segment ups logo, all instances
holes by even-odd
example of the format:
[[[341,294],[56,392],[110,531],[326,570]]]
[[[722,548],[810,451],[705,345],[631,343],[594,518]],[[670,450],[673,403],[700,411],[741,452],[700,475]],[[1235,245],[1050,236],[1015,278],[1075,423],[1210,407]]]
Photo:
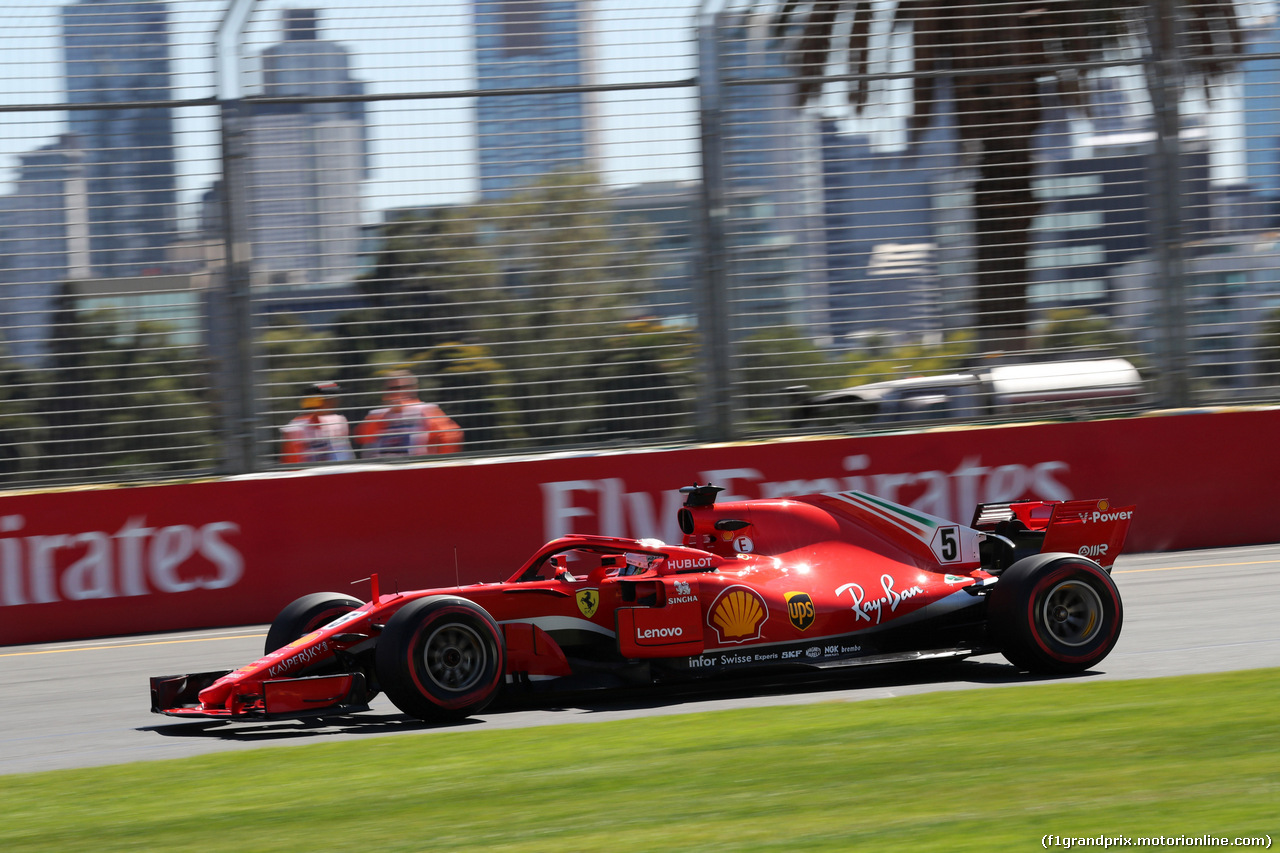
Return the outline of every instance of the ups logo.
[[[806,592],[787,592],[785,596],[789,620],[797,630],[803,631],[812,625],[815,619],[815,609],[811,598]]]

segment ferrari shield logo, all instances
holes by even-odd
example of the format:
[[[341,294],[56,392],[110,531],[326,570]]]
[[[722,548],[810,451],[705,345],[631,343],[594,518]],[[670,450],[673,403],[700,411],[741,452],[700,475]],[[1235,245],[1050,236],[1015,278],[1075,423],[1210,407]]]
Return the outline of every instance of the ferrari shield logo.
[[[588,619],[592,618],[598,607],[599,602],[597,589],[585,589],[577,592],[576,599],[578,607],[583,616]]]

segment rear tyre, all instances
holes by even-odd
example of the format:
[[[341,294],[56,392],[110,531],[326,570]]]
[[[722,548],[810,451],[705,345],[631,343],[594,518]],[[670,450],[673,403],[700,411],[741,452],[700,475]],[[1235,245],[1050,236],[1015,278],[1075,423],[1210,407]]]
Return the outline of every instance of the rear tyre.
[[[461,719],[480,711],[496,697],[505,674],[505,650],[500,627],[485,610],[471,601],[453,596],[432,596],[408,603],[389,619],[376,647],[376,668],[380,686],[398,708],[408,714],[430,722],[443,722]]]
[[[989,622],[1005,657],[1014,664],[1033,673],[1064,674],[1084,671],[1096,665],[1110,653],[1118,639],[1123,621],[1123,609],[1117,588],[1105,570],[1090,559],[1070,554],[1040,554],[1018,561],[1001,575],[989,598]]]
[[[322,627],[338,617],[363,606],[363,602],[344,594],[320,592],[302,596],[285,607],[271,624],[266,638],[264,654],[269,654]]]

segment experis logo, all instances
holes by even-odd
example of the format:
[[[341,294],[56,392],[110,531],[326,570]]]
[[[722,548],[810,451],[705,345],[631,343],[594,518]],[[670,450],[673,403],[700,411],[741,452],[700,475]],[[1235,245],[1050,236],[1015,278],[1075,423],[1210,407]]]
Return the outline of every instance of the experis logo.
[[[117,532],[90,531],[64,534],[22,535],[27,520],[21,515],[0,516],[0,607],[71,600],[102,599],[231,587],[243,576],[243,557],[229,540],[240,532],[233,522],[213,522],[202,526],[174,525],[156,528],[147,526],[145,517],[129,519]]]

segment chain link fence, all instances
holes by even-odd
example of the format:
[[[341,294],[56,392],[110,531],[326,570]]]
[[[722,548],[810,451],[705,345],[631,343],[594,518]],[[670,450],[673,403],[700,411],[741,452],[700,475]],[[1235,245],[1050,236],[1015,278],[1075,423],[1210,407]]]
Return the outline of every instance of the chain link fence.
[[[1275,403],[1279,356],[1280,59],[1275,3],[1220,0],[1031,3],[679,0],[459,0],[455,2],[320,0],[9,0],[0,18],[0,484],[10,488],[268,471],[292,465],[444,450],[476,457],[1058,417],[1097,417],[1171,407]],[[461,447],[388,440],[414,420],[369,417],[400,405],[385,383],[404,370],[463,432]],[[291,422],[306,435],[301,450],[287,442]]]

